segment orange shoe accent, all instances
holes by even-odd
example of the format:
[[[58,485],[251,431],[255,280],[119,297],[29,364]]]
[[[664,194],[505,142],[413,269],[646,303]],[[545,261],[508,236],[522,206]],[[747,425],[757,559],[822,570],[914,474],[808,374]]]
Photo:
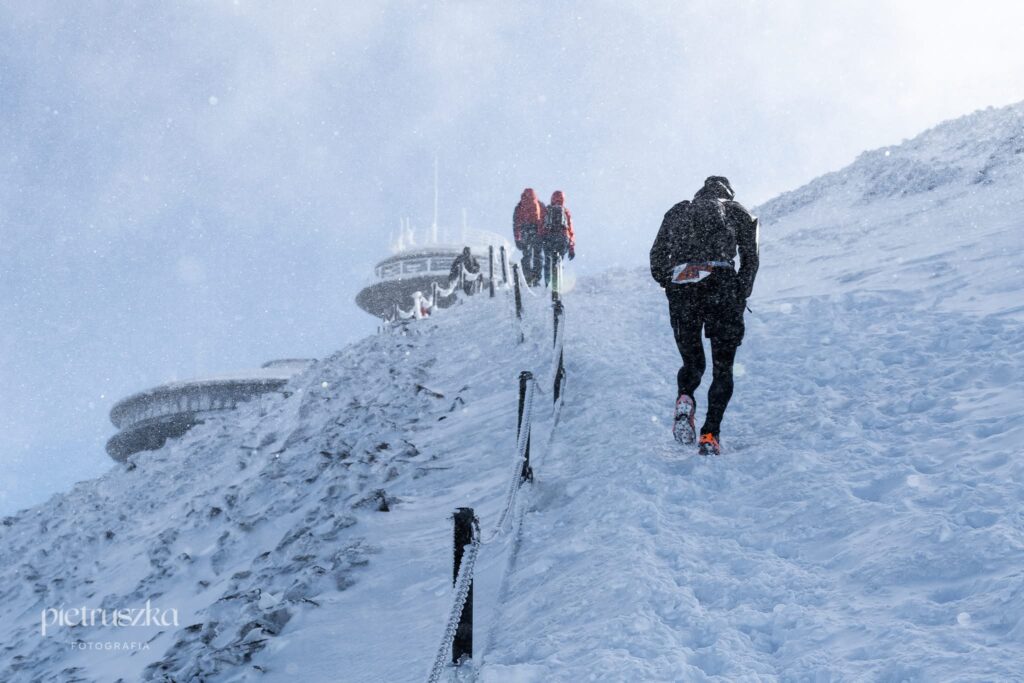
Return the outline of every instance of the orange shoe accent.
[[[700,435],[699,443],[702,453],[706,453],[709,450],[716,455],[720,455],[720,444],[713,434],[709,433],[705,433]],[[705,446],[710,447],[705,451]]]

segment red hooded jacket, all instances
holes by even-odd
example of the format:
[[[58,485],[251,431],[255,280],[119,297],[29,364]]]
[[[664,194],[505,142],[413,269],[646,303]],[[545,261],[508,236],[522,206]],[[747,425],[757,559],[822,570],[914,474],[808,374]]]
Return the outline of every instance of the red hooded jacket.
[[[527,225],[532,225],[536,226],[538,233],[542,230],[544,215],[542,206],[536,197],[535,191],[531,188],[526,188],[523,192],[520,201],[515,207],[513,216],[514,236],[517,243],[522,240],[522,226]]]
[[[574,229],[571,212],[565,204],[565,194],[561,191],[555,191],[552,196],[550,202],[552,206],[561,206],[564,208],[568,224],[567,232],[569,249],[574,250],[575,243],[574,234]]]

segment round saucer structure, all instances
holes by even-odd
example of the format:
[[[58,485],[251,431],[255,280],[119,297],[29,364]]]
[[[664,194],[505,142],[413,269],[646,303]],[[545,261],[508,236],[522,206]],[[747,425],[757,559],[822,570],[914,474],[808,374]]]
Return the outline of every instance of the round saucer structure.
[[[493,246],[495,262],[495,278],[501,278],[500,250],[502,246],[509,250],[509,243],[498,234],[477,230],[462,230],[462,239],[422,245],[399,245],[393,248],[395,253],[379,262],[375,267],[373,281],[357,293],[356,302],[359,307],[378,318],[388,319],[395,314],[396,306],[405,310],[412,306],[414,293],[418,291],[429,297],[434,282],[444,289],[449,285],[448,276],[454,260],[467,245],[478,261],[485,278],[489,276],[489,248]]]
[[[226,376],[169,383],[134,394],[119,401],[111,408],[110,420],[120,431],[107,442],[106,449],[112,459],[121,462],[136,452],[159,449],[168,439],[180,436],[212,414],[235,409],[240,404],[270,392],[281,391],[290,379],[310,366],[314,361],[310,359],[287,359],[268,362],[258,369]]]

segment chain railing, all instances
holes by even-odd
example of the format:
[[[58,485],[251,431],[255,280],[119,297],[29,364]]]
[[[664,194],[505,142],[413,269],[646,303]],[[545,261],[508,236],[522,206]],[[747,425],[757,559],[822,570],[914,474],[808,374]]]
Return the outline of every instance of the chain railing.
[[[478,519],[471,508],[459,508],[453,516],[455,527],[453,601],[442,639],[428,679],[429,683],[437,683],[445,671],[447,662],[457,666],[472,657],[473,602],[472,598],[473,570],[482,546],[491,544],[508,530],[508,520],[513,517],[511,550],[500,583],[505,586],[518,550],[526,507],[518,494],[524,482],[533,482],[534,474],[530,459],[530,449],[533,418],[533,401],[537,388],[533,374],[527,370],[520,373],[516,448],[503,507],[493,528],[485,535],[481,533]],[[551,275],[553,336],[552,374],[550,380],[553,398],[550,433],[547,444],[552,444],[563,404],[566,372],[564,361],[565,314],[562,299],[562,266],[560,258],[555,258]],[[512,285],[515,291],[517,319],[522,315],[521,289],[525,287],[529,291],[516,264],[512,264]]]
[[[419,320],[429,317],[437,309],[441,308],[441,302],[456,294],[461,290],[468,294],[476,294],[483,291],[486,278],[490,297],[494,297],[497,285],[495,275],[495,253],[492,245],[488,252],[488,275],[487,279],[482,271],[472,272],[467,269],[464,264],[460,264],[460,271],[456,277],[449,277],[448,286],[443,288],[437,281],[431,283],[431,290],[429,298],[421,290],[412,293],[412,307],[405,311],[396,303],[391,316],[384,318],[385,330],[388,325],[409,320]],[[507,249],[502,245],[499,252],[502,287],[507,288],[511,287],[508,275],[509,271]],[[466,286],[471,283],[469,292],[466,291]]]
[[[454,583],[455,594],[443,637],[428,678],[428,683],[438,683],[444,671],[449,658],[447,653],[452,652],[452,663],[457,664],[461,659],[461,653],[453,647],[466,611],[467,601],[472,589],[473,572],[480,546],[478,521],[469,510],[473,523],[471,528],[473,537],[468,546],[462,549],[461,555],[456,557],[458,569]],[[471,602],[468,609],[471,615],[472,609]],[[471,630],[469,656],[471,656]]]

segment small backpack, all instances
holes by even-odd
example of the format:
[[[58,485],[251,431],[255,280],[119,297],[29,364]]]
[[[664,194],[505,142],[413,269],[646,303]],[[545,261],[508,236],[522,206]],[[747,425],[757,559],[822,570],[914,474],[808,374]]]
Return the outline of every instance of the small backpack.
[[[732,261],[735,257],[737,245],[735,226],[727,219],[725,203],[713,198],[698,198],[692,201],[680,203],[671,229],[670,240],[672,256],[678,263],[689,262]]]
[[[567,238],[569,225],[568,216],[564,206],[553,204],[547,208],[547,213],[545,221],[545,231],[547,235],[553,235]]]

